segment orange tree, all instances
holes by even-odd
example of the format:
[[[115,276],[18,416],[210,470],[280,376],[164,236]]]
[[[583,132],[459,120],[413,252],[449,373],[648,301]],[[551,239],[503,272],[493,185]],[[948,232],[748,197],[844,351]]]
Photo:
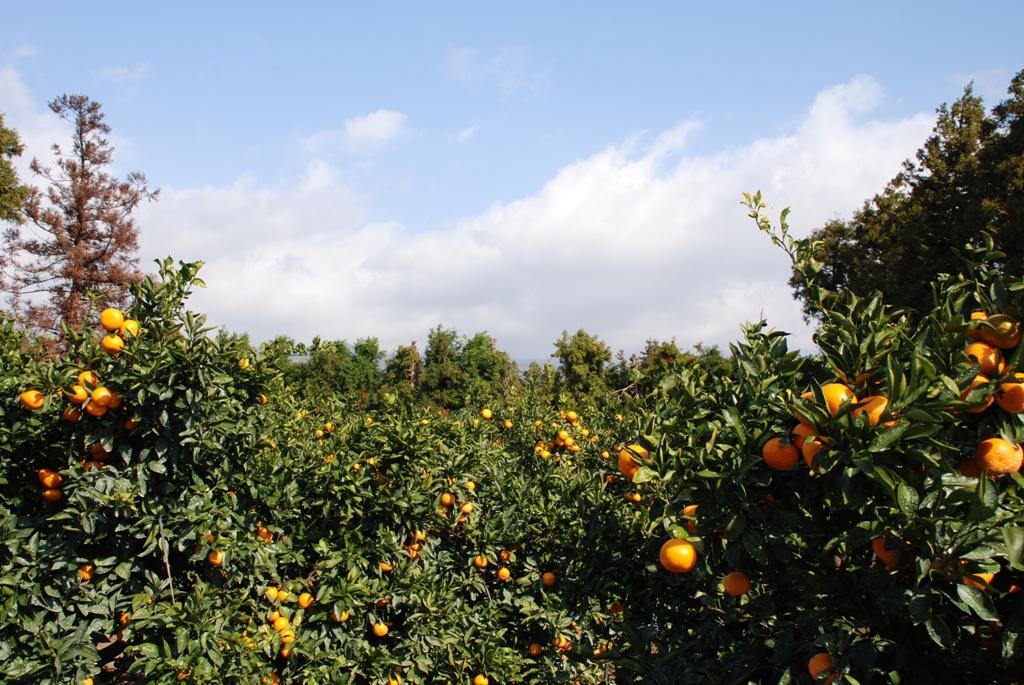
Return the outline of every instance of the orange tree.
[[[651,457],[631,478],[651,487],[650,536],[634,553],[650,561],[647,575],[633,567],[635,627],[620,664],[643,673],[644,682],[734,682],[847,678],[851,682],[1010,682],[1020,673],[1024,619],[1021,596],[1024,544],[1021,467],[1021,406],[1016,402],[1021,356],[1019,329],[1024,284],[999,281],[990,241],[969,251],[964,274],[942,277],[935,285],[935,311],[919,324],[874,298],[829,292],[815,285],[814,245],[790,238],[784,213],[778,231],[763,217],[760,196],[747,196],[751,214],[803,271],[823,322],[814,336],[822,356],[802,361],[786,349],[784,335],[748,327],[745,343],[731,347],[736,371],[731,377],[709,377],[700,369],[686,369],[662,381],[661,392],[647,398],[638,429]],[[682,572],[671,574],[653,567],[660,548],[671,538],[691,543],[697,560],[662,555],[662,565]]]

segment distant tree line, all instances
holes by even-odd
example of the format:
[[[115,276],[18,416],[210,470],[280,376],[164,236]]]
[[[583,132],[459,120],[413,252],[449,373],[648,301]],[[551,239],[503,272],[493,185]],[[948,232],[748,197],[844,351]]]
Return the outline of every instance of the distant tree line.
[[[313,395],[342,395],[363,406],[376,406],[386,395],[403,404],[429,404],[447,411],[509,399],[511,395],[528,393],[545,397],[564,397],[579,401],[594,401],[611,391],[638,397],[679,366],[700,360],[719,367],[728,363],[716,347],[696,346],[692,352],[681,352],[675,342],[648,341],[644,352],[627,357],[620,351],[614,363],[610,347],[596,336],[581,329],[571,335],[567,331],[554,343],[553,363],[532,362],[522,370],[508,353],[499,349],[496,340],[485,331],[466,337],[453,330],[438,326],[430,331],[422,353],[416,341],[398,347],[388,356],[376,338],[362,338],[353,343],[316,338],[308,345],[281,336],[262,345],[263,358],[281,371],[287,383],[300,392]]]

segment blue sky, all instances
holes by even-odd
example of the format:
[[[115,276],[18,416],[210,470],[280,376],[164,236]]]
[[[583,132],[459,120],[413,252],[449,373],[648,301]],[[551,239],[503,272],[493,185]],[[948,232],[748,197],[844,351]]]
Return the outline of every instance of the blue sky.
[[[961,3],[868,3],[816,8],[805,2],[767,10],[751,2],[718,8],[688,3],[613,4],[609,3],[518,3],[505,9],[467,3],[354,6],[337,3],[179,3],[165,6],[115,3],[20,3],[5,10],[5,48],[0,48],[0,108],[38,156],[45,139],[60,135],[44,103],[62,92],[83,92],[102,102],[113,131],[118,169],[144,171],[164,197],[139,215],[146,259],[168,249],[207,261],[210,289],[194,300],[215,322],[262,338],[281,332],[298,338],[380,336],[386,345],[423,337],[438,322],[469,334],[484,327],[521,358],[544,357],[563,328],[587,327],[616,346],[635,351],[648,336],[720,344],[735,338],[740,321],[765,313],[804,346],[808,339],[784,287],[786,265],[748,229],[736,202],[743,191],[763,186],[778,205],[791,204],[802,232],[832,215],[849,213],[888,179],[923,140],[936,106],[956,98],[970,78],[992,104],[1024,62],[1018,30],[1024,15],[1021,3],[996,2],[979,11]],[[265,296],[252,308],[236,294],[241,283],[285,283],[282,297]],[[605,284],[623,270],[649,273],[646,283],[613,290]],[[680,291],[718,300],[718,305],[680,305]],[[295,300],[316,304],[307,316]],[[709,262],[723,258],[712,278]]]

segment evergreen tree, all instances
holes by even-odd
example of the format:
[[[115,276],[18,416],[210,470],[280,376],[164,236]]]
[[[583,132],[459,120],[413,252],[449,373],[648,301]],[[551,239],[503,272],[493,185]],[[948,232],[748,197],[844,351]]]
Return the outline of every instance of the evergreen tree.
[[[110,131],[99,104],[82,95],[64,95],[49,103],[50,110],[73,125],[72,145],[69,153],[55,143],[52,149],[57,160],[55,170],[34,159],[30,167],[47,185],[44,191],[32,187],[25,202],[26,225],[9,227],[4,236],[5,257],[0,287],[10,295],[15,316],[32,330],[59,336],[62,325],[80,326],[89,308],[90,297],[95,297],[99,308],[126,304],[127,284],[138,279],[138,230],[130,214],[145,199],[154,199],[158,193],[147,188],[145,176],[137,172],[129,173],[124,181],[111,177],[107,171],[112,162],[113,149],[106,137]]]
[[[1024,70],[1013,79],[1008,98],[987,115],[982,101],[969,86],[953,106],[941,105],[932,133],[913,159],[905,162],[902,171],[848,220],[834,219],[812,232],[811,238],[820,242],[819,258],[824,265],[820,284],[829,289],[848,289],[863,296],[880,289],[888,302],[924,313],[931,309],[930,281],[939,273],[957,273],[962,266],[956,250],[968,242],[977,242],[983,229],[994,234],[997,248],[1008,254],[1001,266],[1007,275],[1020,275],[1024,269],[1024,108]],[[796,273],[789,282],[810,316],[808,292]]]

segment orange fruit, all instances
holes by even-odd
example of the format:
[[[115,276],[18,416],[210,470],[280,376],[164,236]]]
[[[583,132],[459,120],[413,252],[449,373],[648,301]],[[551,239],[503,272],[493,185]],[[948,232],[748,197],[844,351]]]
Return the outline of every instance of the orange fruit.
[[[834,668],[834,664],[830,655],[826,652],[820,652],[812,657],[808,662],[808,671],[812,679],[818,682],[819,675],[830,674],[823,682],[830,683],[834,681],[834,674],[832,674]]]
[[[964,350],[964,355],[975,360],[979,365],[979,374],[986,376],[995,376],[1000,375],[1004,367],[1004,362],[1000,350],[984,342],[975,342],[966,346]]]
[[[637,492],[629,492],[624,494],[624,498],[625,500],[635,504],[638,504],[642,502],[642,495]]]
[[[281,632],[285,630],[290,624],[289,620],[287,617],[279,615],[274,619],[273,623],[273,627],[276,632]]]
[[[269,401],[269,399],[267,395],[262,393],[258,395],[257,400],[260,405],[266,405]]]
[[[19,398],[22,405],[29,410],[38,410],[44,405],[44,396],[42,392],[36,389],[29,389],[21,393]]]
[[[510,429],[513,427],[513,423],[511,420],[507,419],[503,421],[503,427],[506,429]]]
[[[119,330],[125,320],[122,312],[115,308],[106,308],[100,314],[100,322],[103,328],[109,331]]]
[[[257,530],[257,536],[263,541],[268,543],[273,541],[273,535],[271,531],[264,526],[259,526]]]
[[[796,447],[785,437],[773,437],[766,442],[762,449],[762,455],[765,461],[772,469],[779,470],[790,470],[795,467],[799,460],[800,454]]]
[[[343,609],[339,615],[336,610],[332,610],[331,615],[332,620],[339,623],[347,621],[349,617],[349,612],[347,609]]]
[[[966,334],[966,338],[974,340],[981,340],[981,334],[980,327],[970,327]],[[980,311],[975,311],[970,314],[970,322],[978,321],[987,319],[987,313]]]
[[[996,574],[989,572],[980,572],[978,573],[973,573],[962,577],[962,582],[967,585],[984,591],[988,591],[989,587],[992,583]]]
[[[89,392],[87,391],[85,387],[79,384],[73,384],[71,390],[66,393],[69,401],[75,404],[83,404],[90,396]]]
[[[483,408],[480,412],[480,415],[483,419],[488,420],[492,419],[493,413],[491,409],[487,408]]]
[[[124,342],[122,338],[115,334],[109,334],[101,340],[101,346],[104,351],[113,356],[117,356],[124,348]]]
[[[394,565],[392,563],[385,561],[381,561],[377,564],[380,570],[385,573],[389,573],[394,569]]]
[[[509,580],[511,575],[510,570],[506,567],[500,567],[496,573],[498,580],[504,582]]]
[[[736,571],[728,574],[723,578],[723,584],[724,590],[728,595],[736,597],[746,594],[751,589],[751,582],[744,572]]]
[[[441,495],[440,500],[441,506],[445,507],[449,507],[453,505],[455,501],[454,495],[446,492]]]
[[[624,610],[624,604],[620,601],[617,600],[611,604],[609,608],[611,612],[617,614],[621,614]]]
[[[830,383],[822,386],[822,391],[828,410],[833,417],[837,416],[841,408],[844,403],[856,403],[857,399],[852,390],[846,385],[839,383]]]
[[[1024,373],[1014,373],[1014,380],[1012,381],[1001,383],[995,396],[995,402],[1005,411],[1016,414],[1024,413]]]
[[[119,327],[118,332],[122,338],[133,337],[137,336],[140,331],[140,326],[139,322],[133,319],[125,319],[121,326]]]
[[[62,417],[66,420],[70,422],[75,422],[80,421],[82,415],[80,410],[76,407],[66,407],[62,413]]]
[[[883,564],[887,570],[892,571],[901,564],[903,556],[902,552],[898,550],[892,550],[887,547],[886,537],[883,535],[875,538],[872,542],[872,549],[875,555]]]
[[[387,635],[389,631],[389,629],[387,625],[383,623],[375,623],[372,627],[373,634],[377,637],[383,637]]]
[[[133,417],[126,419],[123,425],[125,431],[129,432],[133,430],[140,424],[137,419]]]
[[[207,558],[210,564],[216,567],[222,566],[223,562],[225,556],[223,551],[213,550],[208,554]]]
[[[286,645],[294,643],[295,639],[295,633],[293,629],[289,628],[285,628],[284,630],[279,631],[280,633],[281,642]]]
[[[302,609],[306,609],[313,604],[314,600],[313,596],[309,592],[304,592],[299,595],[297,602]]]
[[[817,434],[817,429],[812,425],[802,421],[800,421],[792,432],[795,437],[793,443],[798,449],[802,447],[806,439]]]
[[[546,572],[542,574],[542,582],[544,586],[549,588],[554,586],[557,580],[556,574],[552,572]]]
[[[110,404],[113,399],[113,393],[107,388],[103,386],[98,386],[92,391],[91,398],[91,403],[98,405],[103,408],[109,408]]]
[[[640,466],[637,462],[637,459],[646,461],[649,457],[649,452],[640,445],[634,444],[621,450],[618,456],[618,465],[620,470],[627,478],[632,479],[635,474],[640,470]]]
[[[487,567],[488,563],[486,556],[482,554],[479,554],[474,557],[473,563],[475,567],[479,569],[483,569]]]
[[[237,363],[238,367],[241,371],[247,371],[250,367],[250,360],[246,357],[244,357],[239,359]]]
[[[79,373],[77,379],[79,384],[85,386],[94,386],[98,384],[99,380],[97,374],[91,370],[84,370]]]
[[[684,507],[683,511],[683,515],[696,518],[698,508],[698,504],[689,504]],[[696,533],[697,529],[697,525],[696,520],[687,520],[685,526],[690,533]]]
[[[46,468],[41,468],[37,473],[39,480],[44,487],[48,489],[57,488],[62,484],[63,478],[59,473]]]
[[[85,405],[85,410],[88,415],[95,417],[100,417],[104,415],[107,411],[106,407],[94,402],[90,402]]]
[[[689,572],[695,567],[697,559],[697,552],[693,545],[685,540],[673,538],[666,541],[662,546],[659,553],[659,560],[664,569],[674,573],[684,573]]]
[[[81,564],[78,570],[79,575],[82,581],[87,582],[91,580],[94,574],[94,567],[90,564]]]
[[[1008,315],[1002,314],[993,314],[984,320],[994,328],[983,326],[978,329],[981,340],[992,346],[1003,350],[1012,349],[1018,345],[1022,336],[1022,330],[1020,322]]]
[[[473,680],[473,685],[489,685],[489,679],[485,675],[481,674],[477,674]]]
[[[553,641],[553,645],[557,651],[567,652],[572,649],[572,642],[567,638],[563,636],[557,636]]]
[[[816,436],[812,438],[806,439],[802,447],[801,452],[806,465],[810,468],[813,468],[815,456],[826,446],[825,438]]]
[[[460,505],[460,512],[467,514],[471,513],[474,509],[474,504],[468,501],[464,502]]]
[[[868,418],[868,425],[872,427],[877,426],[888,404],[888,398],[880,395],[862,397],[859,403],[861,405],[853,409],[851,413],[855,419],[861,415],[866,413]]]
[[[532,657],[536,657],[541,655],[543,651],[543,647],[538,643],[535,642],[530,644],[528,650],[528,654]]]
[[[987,471],[990,476],[999,476],[1014,472],[1019,471],[1024,460],[1024,451],[1020,445],[1015,445],[1000,438],[991,438],[982,441],[975,450],[974,458],[982,471]]]
[[[959,398],[962,401],[966,401],[971,392],[980,387],[989,383],[989,378],[982,374],[977,374]],[[992,394],[982,404],[968,408],[967,411],[971,413],[980,413],[986,410],[993,402],[995,398]]]
[[[62,490],[53,488],[55,489],[45,489],[42,494],[43,498],[48,501],[53,502],[59,501],[62,497]]]

